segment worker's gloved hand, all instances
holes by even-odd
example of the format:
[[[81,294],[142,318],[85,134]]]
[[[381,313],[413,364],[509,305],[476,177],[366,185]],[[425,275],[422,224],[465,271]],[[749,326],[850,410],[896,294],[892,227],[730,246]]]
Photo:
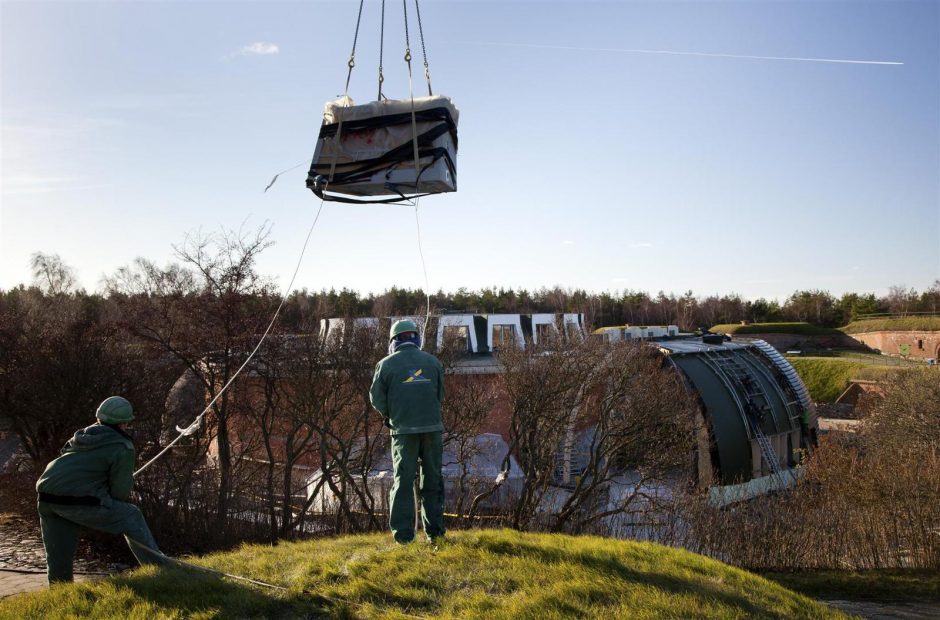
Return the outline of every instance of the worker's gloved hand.
[[[392,427],[390,420],[390,418],[383,418],[383,423],[387,428],[391,429]]]

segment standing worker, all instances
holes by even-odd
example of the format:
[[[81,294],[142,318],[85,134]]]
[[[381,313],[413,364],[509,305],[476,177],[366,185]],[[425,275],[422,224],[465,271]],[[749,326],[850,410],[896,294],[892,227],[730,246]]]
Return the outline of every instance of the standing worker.
[[[78,544],[80,527],[124,535],[136,558],[142,564],[159,564],[162,556],[140,510],[126,501],[133,485],[135,451],[131,437],[124,431],[124,425],[135,419],[130,402],[119,396],[112,396],[102,402],[96,412],[97,423],[77,431],[62,450],[60,456],[48,464],[36,485],[43,542],[46,552],[49,583],[73,581],[73,557]]]
[[[425,533],[431,542],[445,535],[443,518],[444,488],[441,468],[443,453],[441,405],[444,394],[444,373],[442,364],[436,357],[419,349],[421,343],[417,328],[411,320],[401,320],[394,323],[390,330],[389,355],[377,364],[370,392],[371,405],[382,415],[386,426],[390,428],[394,479],[390,495],[390,528],[397,543],[411,543],[415,536],[414,484],[420,459],[420,488],[422,520]]]

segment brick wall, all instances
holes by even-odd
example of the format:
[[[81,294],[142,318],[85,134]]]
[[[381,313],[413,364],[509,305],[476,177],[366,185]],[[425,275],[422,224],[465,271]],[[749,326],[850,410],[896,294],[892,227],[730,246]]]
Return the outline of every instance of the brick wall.
[[[913,358],[929,358],[940,359],[940,331],[879,331],[873,332],[853,334],[855,339],[871,348],[893,355],[902,355],[902,349],[906,346],[907,354]]]

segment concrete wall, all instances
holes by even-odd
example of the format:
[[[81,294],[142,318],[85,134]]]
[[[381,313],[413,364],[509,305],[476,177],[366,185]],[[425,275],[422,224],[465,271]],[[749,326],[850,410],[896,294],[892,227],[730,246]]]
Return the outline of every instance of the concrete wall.
[[[913,358],[929,358],[940,359],[940,331],[879,331],[873,332],[853,334],[855,339],[871,348],[893,355],[901,355],[903,345],[907,345],[907,354]]]

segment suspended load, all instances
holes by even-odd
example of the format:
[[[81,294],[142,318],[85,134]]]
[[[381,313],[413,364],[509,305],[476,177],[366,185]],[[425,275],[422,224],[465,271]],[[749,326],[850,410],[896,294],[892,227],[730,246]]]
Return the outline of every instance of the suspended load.
[[[383,96],[383,65],[385,18],[385,0],[381,4],[381,23],[379,45],[378,94],[376,101],[358,107],[349,96],[350,80],[355,63],[355,55],[364,2],[360,0],[359,12],[348,67],[344,96],[325,105],[324,117],[306,184],[320,199],[352,203],[396,203],[432,194],[456,191],[456,167],[458,110],[447,96],[433,96],[419,3],[414,0],[428,93],[427,97],[414,97],[407,0],[403,0],[405,47],[404,60],[407,65],[410,95],[408,99],[391,100]]]
[[[325,105],[323,122],[306,185],[318,196],[326,200],[344,200],[344,195],[362,198],[387,196],[387,200],[371,201],[352,198],[351,202],[397,202],[407,197],[456,191],[457,124],[460,113],[447,96],[431,96],[402,100],[380,100],[356,106],[350,97],[344,96]]]

